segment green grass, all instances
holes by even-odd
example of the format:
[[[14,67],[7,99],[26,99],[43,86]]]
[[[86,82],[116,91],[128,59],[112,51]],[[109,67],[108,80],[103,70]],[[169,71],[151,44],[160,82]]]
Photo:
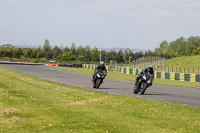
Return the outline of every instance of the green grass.
[[[158,71],[172,72],[187,73],[200,73],[200,56],[186,56],[184,57],[180,57],[168,59],[166,61],[166,65],[165,67],[161,67],[155,69]]]
[[[183,57],[180,57],[168,59],[166,61],[166,66],[175,67],[180,67],[185,68],[183,67],[188,68],[200,68],[200,56],[187,56]]]
[[[152,133],[159,133],[163,132],[168,133],[189,133],[200,132],[200,108],[184,105],[157,101],[118,95],[114,95],[70,86],[41,79],[25,74],[24,74],[11,70],[0,67],[0,132],[12,133],[13,132],[23,133],[28,132],[32,133],[36,132],[40,132],[44,133],[48,132],[56,133],[60,132],[65,133],[93,133],[91,132],[100,133],[141,133],[145,132]]]
[[[196,88],[200,88],[200,83],[198,82],[192,82],[182,81],[172,80],[158,79],[154,79],[153,83],[162,84],[168,85],[179,86],[185,87]],[[117,72],[113,71],[109,71],[107,77],[108,78],[119,79],[124,80],[135,81],[136,77],[135,75],[131,75]],[[70,71],[78,72],[92,75],[94,70],[92,69],[77,68],[63,67],[53,67],[51,68],[61,69],[65,70]]]
[[[165,64],[167,66],[158,67],[155,62],[155,65],[153,62],[154,66],[155,71],[170,72],[187,73],[194,73],[199,74],[200,72],[200,55],[196,55],[198,56],[187,56],[179,57],[168,59],[166,59]],[[141,63],[136,66],[142,66],[144,67],[148,65],[148,64],[152,64],[149,62],[144,62],[146,63]]]

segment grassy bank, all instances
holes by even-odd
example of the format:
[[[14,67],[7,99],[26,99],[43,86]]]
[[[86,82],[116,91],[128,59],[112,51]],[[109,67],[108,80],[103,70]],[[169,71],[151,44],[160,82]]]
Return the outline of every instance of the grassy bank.
[[[144,132],[159,133],[163,132],[168,133],[177,133],[200,132],[200,108],[189,106],[156,101],[124,96],[113,95],[109,94],[65,85],[58,83],[48,81],[0,67],[0,132],[10,132],[8,133],[16,132],[20,133],[29,132],[33,133],[36,132],[50,132],[55,133],[59,132],[74,133],[89,133],[93,132],[104,133],[108,133],[112,132],[119,133],[125,132],[126,133],[139,133]]]
[[[168,59],[166,61],[166,66],[175,67],[190,68],[200,68],[200,56],[183,56],[185,57],[180,57]]]
[[[154,79],[153,83],[162,84],[170,85],[179,86],[185,87],[196,88],[200,88],[200,83],[196,82],[192,82],[180,81],[170,80],[158,79]],[[107,77],[107,78],[120,79],[124,80],[135,81],[136,77],[135,75],[131,75],[122,73],[115,72],[113,71],[109,71]],[[61,67],[51,67],[53,68],[66,70],[71,71],[77,72],[84,73],[92,75],[93,74],[93,70],[91,69],[77,68]]]

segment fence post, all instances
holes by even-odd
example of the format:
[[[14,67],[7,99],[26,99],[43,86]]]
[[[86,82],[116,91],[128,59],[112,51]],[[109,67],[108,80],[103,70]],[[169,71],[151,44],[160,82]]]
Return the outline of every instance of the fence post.
[[[181,66],[180,68],[180,74],[181,72]]]
[[[184,69],[184,74],[185,72],[185,67]]]

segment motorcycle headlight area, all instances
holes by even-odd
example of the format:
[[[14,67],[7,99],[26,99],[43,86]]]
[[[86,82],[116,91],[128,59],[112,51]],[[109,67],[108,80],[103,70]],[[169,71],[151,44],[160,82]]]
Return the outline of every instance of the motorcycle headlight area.
[[[100,74],[97,74],[97,77],[100,77]]]
[[[148,83],[151,83],[150,79],[149,81],[148,79]]]
[[[146,76],[143,76],[143,79],[146,80]]]

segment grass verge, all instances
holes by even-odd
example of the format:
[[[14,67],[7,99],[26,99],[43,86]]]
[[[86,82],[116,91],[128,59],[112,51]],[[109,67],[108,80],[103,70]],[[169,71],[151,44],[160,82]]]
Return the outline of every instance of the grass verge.
[[[200,68],[200,56],[198,55],[196,56],[187,56],[179,57],[168,59],[166,61],[166,66],[176,67],[189,68]]]
[[[8,133],[17,132],[21,133],[30,132],[32,133],[37,132],[49,132],[56,133],[60,132],[73,133],[90,133],[94,132],[103,133],[108,133],[112,132],[119,133],[125,132],[126,133],[139,133],[144,132],[159,133],[163,132],[168,133],[177,133],[200,132],[200,108],[184,105],[157,101],[125,96],[109,94],[70,86],[45,80],[0,67],[0,132],[10,132]]]
[[[154,79],[153,83],[160,84],[170,85],[177,86],[185,87],[196,88],[200,88],[200,83],[196,82],[179,81],[173,80],[158,79]],[[135,81],[136,77],[135,75],[131,75],[117,72],[111,71],[109,71],[107,77],[108,78],[119,79],[124,80]],[[90,69],[78,68],[62,67],[53,67],[51,68],[61,69],[65,70],[70,71],[78,72],[92,75],[94,70]]]

